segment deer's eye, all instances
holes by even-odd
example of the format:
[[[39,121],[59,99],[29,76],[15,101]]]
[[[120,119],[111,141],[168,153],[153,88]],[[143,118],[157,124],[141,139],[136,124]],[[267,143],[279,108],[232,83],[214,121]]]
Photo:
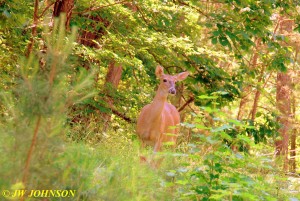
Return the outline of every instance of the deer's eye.
[[[163,79],[163,82],[167,82],[167,80],[165,79]]]

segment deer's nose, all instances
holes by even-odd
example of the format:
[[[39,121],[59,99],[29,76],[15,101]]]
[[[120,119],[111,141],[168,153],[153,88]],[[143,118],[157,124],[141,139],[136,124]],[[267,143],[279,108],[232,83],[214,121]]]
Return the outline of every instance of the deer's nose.
[[[174,88],[170,88],[169,91],[170,94],[176,94],[176,89]]]

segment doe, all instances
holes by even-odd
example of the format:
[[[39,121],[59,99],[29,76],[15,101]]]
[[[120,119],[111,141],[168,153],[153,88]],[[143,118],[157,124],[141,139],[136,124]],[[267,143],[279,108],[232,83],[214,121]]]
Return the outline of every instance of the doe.
[[[137,133],[142,142],[142,146],[149,145],[154,146],[154,152],[161,151],[162,143],[167,142],[171,142],[175,147],[177,136],[179,129],[175,126],[180,123],[180,117],[179,113],[175,107],[171,104],[167,102],[167,98],[168,94],[176,94],[175,82],[185,80],[189,74],[188,72],[183,72],[173,76],[172,75],[164,74],[163,67],[157,65],[155,73],[160,80],[160,84],[157,91],[152,103],[149,104],[143,107],[139,116],[137,123]]]

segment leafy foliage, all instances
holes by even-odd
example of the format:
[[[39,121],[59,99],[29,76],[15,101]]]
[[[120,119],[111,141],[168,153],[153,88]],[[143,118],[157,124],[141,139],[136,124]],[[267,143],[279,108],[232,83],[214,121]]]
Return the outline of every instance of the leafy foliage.
[[[299,64],[297,40],[278,30],[282,15],[295,20],[294,31],[299,31],[299,6],[296,1],[263,0],[259,1],[222,0],[218,1],[147,0],[127,1],[75,1],[70,21],[71,30],[65,31],[65,22],[52,19],[51,1],[40,1],[38,9],[38,24],[32,24],[34,2],[26,0],[0,1],[0,109],[1,190],[18,188],[71,189],[78,190],[74,200],[299,200],[298,184],[280,170],[277,161],[273,161],[273,143],[279,138],[278,131],[282,126],[278,122],[279,113],[276,109],[275,90],[276,73],[281,72],[289,73],[298,71]],[[159,64],[164,66],[166,73],[173,74],[183,71],[189,71],[190,75],[184,85],[178,86],[183,91],[171,101],[182,110],[183,123],[177,151],[171,152],[167,149],[155,155],[149,150],[140,151],[134,123],[137,115],[143,106],[152,101],[157,83],[153,68]],[[123,70],[120,85],[115,89],[106,82],[107,66],[113,61],[121,65]],[[113,112],[107,101],[104,86],[111,91],[110,96],[120,116],[112,115],[109,129],[104,132],[101,114]],[[152,160],[162,160],[160,169],[154,170],[147,164],[141,164],[138,157],[141,153]],[[34,41],[33,52],[28,58],[24,57],[30,39]],[[253,119],[246,113],[254,111],[256,96],[260,101]],[[235,118],[239,110],[246,111],[242,118]],[[299,90],[295,85],[293,93],[296,98]],[[245,106],[238,105],[245,99],[249,99]],[[123,121],[122,116],[129,118],[131,123]],[[296,111],[293,118],[295,122],[299,116]],[[32,34],[33,27],[37,29],[37,35]],[[194,104],[186,104],[189,100],[194,100]],[[296,122],[293,129],[298,129]]]

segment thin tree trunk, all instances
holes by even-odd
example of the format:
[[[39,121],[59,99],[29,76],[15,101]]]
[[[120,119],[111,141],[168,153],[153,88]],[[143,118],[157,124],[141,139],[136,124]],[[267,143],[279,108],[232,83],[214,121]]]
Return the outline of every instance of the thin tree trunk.
[[[39,1],[37,0],[35,0],[34,7],[33,22],[32,31],[32,35],[28,44],[26,54],[25,54],[27,58],[31,54],[34,44],[35,38],[37,34],[37,29],[38,21],[39,17],[38,19],[38,13]]]
[[[291,135],[291,140],[290,157],[290,172],[295,173],[296,171],[296,143],[297,129],[294,127],[293,127]],[[292,116],[293,120],[295,120],[296,110],[296,100],[294,95],[292,93]]]
[[[256,116],[258,104],[261,93],[261,87],[257,86],[257,87],[254,98],[253,106],[251,112],[251,120],[254,121]],[[258,83],[261,83],[262,82],[265,71],[265,66],[264,66],[261,71],[261,74],[259,80],[258,78]],[[267,84],[268,80],[269,79],[267,79],[264,84],[264,86]]]
[[[245,107],[248,102],[249,102],[251,93],[252,93],[251,90],[252,86],[250,85],[248,85],[244,87],[241,100],[240,102],[239,109],[237,117],[238,121],[239,120],[243,119],[243,117],[245,113]],[[257,39],[255,49],[255,51],[251,60],[250,66],[249,67],[251,71],[257,67],[257,63],[259,54],[258,54],[261,44],[261,39]]]
[[[261,94],[261,90],[257,88],[255,94],[254,100],[250,115],[251,115],[251,120],[254,121],[256,116],[258,105],[259,99]],[[259,79],[258,78],[258,82],[259,84],[262,80],[264,75],[264,72],[266,67],[264,64],[262,71],[261,70],[261,75]],[[277,30],[279,25],[279,24],[280,23],[277,23],[274,29],[273,34],[274,36]],[[257,42],[256,47],[261,47],[260,42],[261,44],[261,40],[260,38]],[[254,53],[253,59],[255,59],[256,61],[254,62],[257,62],[258,50],[255,55]],[[266,80],[264,84],[264,87],[267,84],[268,80]]]
[[[31,162],[31,160],[33,153],[35,145],[36,145],[37,137],[39,131],[41,119],[41,116],[38,116],[37,120],[33,134],[31,142],[31,144],[28,151],[26,160],[23,174],[22,183],[26,186],[27,184],[29,173],[30,166]],[[22,201],[24,200],[25,196],[23,196],[19,199]]]
[[[237,116],[238,121],[239,120],[243,119],[245,112],[245,108],[246,104],[250,101],[251,88],[253,88],[249,85],[247,86],[245,86],[242,93],[242,97],[240,102],[239,109]]]

